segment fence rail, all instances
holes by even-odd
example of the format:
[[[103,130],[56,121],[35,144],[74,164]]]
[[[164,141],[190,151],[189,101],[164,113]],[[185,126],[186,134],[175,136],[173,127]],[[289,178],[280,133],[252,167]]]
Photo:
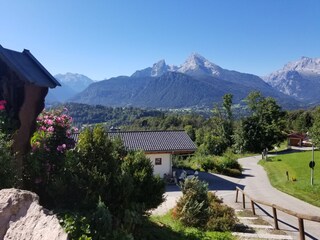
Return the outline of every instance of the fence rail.
[[[305,240],[304,221],[305,220],[313,221],[315,222],[319,222],[320,224],[320,218],[319,216],[315,216],[298,213],[288,209],[282,207],[275,204],[272,204],[268,202],[260,200],[255,199],[251,197],[240,188],[236,186],[236,202],[238,202],[238,200],[239,190],[242,194],[242,204],[244,209],[246,208],[245,203],[246,205],[245,199],[246,197],[250,199],[251,206],[253,214],[256,215],[254,205],[260,204],[268,206],[272,208],[273,212],[274,224],[274,228],[278,230],[279,230],[277,214],[277,210],[281,211],[285,213],[293,216],[298,218],[300,240]]]

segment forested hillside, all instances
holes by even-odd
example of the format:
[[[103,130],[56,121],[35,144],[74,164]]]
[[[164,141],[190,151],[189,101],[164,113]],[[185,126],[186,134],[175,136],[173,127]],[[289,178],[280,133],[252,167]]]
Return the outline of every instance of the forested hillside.
[[[109,127],[113,126],[117,126],[127,125],[131,124],[134,120],[139,119],[145,117],[160,117],[164,115],[164,113],[160,111],[154,110],[144,110],[137,108],[130,107],[126,108],[119,107],[115,108],[98,105],[91,105],[75,103],[66,103],[66,104],[54,106],[54,108],[66,108],[69,114],[73,119],[74,124],[78,127],[87,124],[91,124],[104,123]]]

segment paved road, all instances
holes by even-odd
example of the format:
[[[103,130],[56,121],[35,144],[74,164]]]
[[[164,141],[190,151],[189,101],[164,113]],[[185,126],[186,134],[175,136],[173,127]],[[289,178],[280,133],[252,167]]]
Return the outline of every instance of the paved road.
[[[320,208],[314,206],[304,202],[280,191],[272,187],[267,176],[267,175],[262,166],[257,164],[261,157],[257,156],[255,157],[251,157],[239,159],[239,163],[243,166],[245,177],[238,182],[240,184],[244,186],[245,192],[256,199],[267,201],[299,213],[311,215],[320,216]],[[280,229],[284,229],[291,235],[298,239],[298,219],[282,212],[278,211],[278,217],[281,221],[279,224]],[[320,223],[317,223],[308,221],[304,221],[306,235],[306,239],[320,239]],[[272,217],[272,209],[266,206],[261,205],[263,211],[259,211],[259,215],[268,216],[269,220],[273,221]],[[246,205],[249,206],[249,201]]]
[[[266,201],[300,213],[320,216],[320,209],[284,193],[272,187],[264,170],[258,163],[262,156],[256,156],[239,159],[239,163],[243,166],[244,170],[243,174],[243,178],[234,178],[216,174],[212,174],[201,172],[199,174],[199,178],[208,182],[210,190],[216,192],[217,195],[223,198],[224,202],[228,205],[236,209],[241,209],[243,203],[235,203],[235,187],[237,186],[245,190],[245,192],[256,199]],[[279,227],[284,230],[295,239],[298,239],[299,234],[298,229],[298,219],[282,212],[278,211]],[[166,197],[167,201],[154,211],[153,214],[162,214],[174,207],[178,198],[182,195],[180,189],[176,186],[167,186]],[[320,223],[305,221],[304,222],[306,234],[306,239],[320,239]],[[266,206],[260,205],[260,209],[256,209],[256,213],[272,224],[273,222],[272,213],[272,209]],[[246,206],[249,208],[251,203],[247,200]]]

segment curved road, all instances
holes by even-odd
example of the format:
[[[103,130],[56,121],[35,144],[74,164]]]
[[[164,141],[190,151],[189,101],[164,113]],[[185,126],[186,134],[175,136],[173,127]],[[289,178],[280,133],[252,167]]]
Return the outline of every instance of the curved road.
[[[212,174],[201,172],[198,174],[200,179],[208,182],[210,190],[215,192],[218,196],[222,197],[224,202],[228,205],[236,209],[242,209],[242,199],[240,194],[239,199],[240,203],[235,203],[235,187],[238,186],[255,199],[264,201],[278,205],[296,212],[311,215],[320,216],[320,208],[311,205],[282,192],[272,187],[267,176],[267,175],[262,166],[257,164],[261,157],[262,156],[256,156],[252,157],[242,158],[238,160],[244,169],[243,174],[243,178],[234,178],[216,174]],[[298,223],[298,219],[287,214],[277,211],[280,229],[285,231],[295,239],[299,239]],[[177,199],[182,195],[180,189],[176,186],[172,185],[167,187],[166,196],[166,201],[158,208],[152,214],[162,214],[174,207]],[[306,235],[306,239],[320,239],[320,223],[304,221]],[[272,224],[273,224],[272,209],[266,206],[260,205],[260,209],[256,207],[256,213]],[[246,207],[250,209],[250,203],[248,199],[246,199]]]
[[[306,214],[316,216],[320,216],[320,208],[314,206],[284,193],[272,187],[267,176],[267,175],[262,166],[257,164],[261,157],[262,156],[254,156],[256,157],[251,157],[239,159],[239,163],[244,167],[244,171],[243,173],[245,177],[238,182],[238,184],[244,185],[244,191],[254,198],[272,203],[302,214]],[[277,211],[279,222],[279,228],[287,231],[291,235],[298,239],[298,219],[287,214]],[[306,239],[320,239],[320,223],[304,221],[306,235]],[[273,223],[272,213],[272,209],[266,206],[260,205],[264,211],[259,211],[258,214],[268,217],[269,221]],[[249,201],[247,205],[249,207]]]

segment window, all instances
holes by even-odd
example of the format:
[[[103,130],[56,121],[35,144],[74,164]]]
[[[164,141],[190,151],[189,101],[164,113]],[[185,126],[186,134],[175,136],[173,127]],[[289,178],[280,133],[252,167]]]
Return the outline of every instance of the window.
[[[162,163],[162,158],[155,158],[155,165],[161,165]]]

